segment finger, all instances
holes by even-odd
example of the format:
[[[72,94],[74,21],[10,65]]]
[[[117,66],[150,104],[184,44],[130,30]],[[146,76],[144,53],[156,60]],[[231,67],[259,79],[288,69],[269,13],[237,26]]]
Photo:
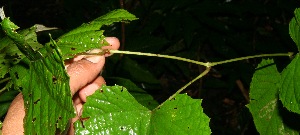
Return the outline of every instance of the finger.
[[[75,134],[74,125],[73,123],[77,121],[80,117],[82,112],[82,106],[84,105],[80,104],[77,104],[75,107],[77,113],[76,117],[71,119],[71,124],[69,129],[69,133],[68,134],[70,135],[74,135]]]
[[[80,98],[78,92],[76,92],[73,97],[72,100],[73,100],[73,104],[76,106],[78,104],[82,104],[83,102]]]
[[[102,49],[102,50],[106,49],[111,50],[116,50],[120,47],[120,43],[118,39],[119,38],[113,37],[106,37],[105,40],[111,45],[107,46],[103,46]],[[110,54],[105,54],[106,57],[112,55]]]
[[[86,97],[90,95],[91,95],[104,84],[105,84],[105,81],[103,77],[100,76],[97,78],[91,83],[86,86],[80,90],[79,91],[79,96],[81,100],[81,101],[86,102]]]
[[[83,87],[87,84],[93,81],[98,75],[102,69],[104,65],[105,61],[105,57],[101,56],[98,63],[93,63],[85,59],[75,62],[71,64],[67,67],[67,71],[70,77],[70,87],[72,95],[74,95],[79,89]]]
[[[24,134],[23,123],[23,119],[25,116],[25,112],[24,105],[23,96],[20,92],[12,102],[5,118],[3,123],[2,132],[3,135],[8,135],[12,134],[17,135],[22,135]]]
[[[104,46],[100,49],[94,49],[90,51],[86,52],[89,53],[98,53],[102,51],[103,49],[116,50],[120,47],[120,43],[118,39],[119,38],[113,37],[106,37],[105,39],[109,44],[109,46]],[[80,60],[84,58],[92,57],[96,57],[96,58],[100,56],[98,55],[93,56],[87,55],[77,55],[72,59],[66,60],[65,63],[66,67],[67,67],[72,63]],[[111,55],[109,55],[109,54],[105,54],[106,57]]]
[[[108,46],[104,46],[100,49],[94,49],[90,51],[87,52],[89,53],[98,53],[105,49],[113,50],[117,50],[120,46],[120,42],[119,42],[118,38],[114,37],[106,37],[105,39],[109,44]],[[67,61],[67,65],[68,64],[71,62],[78,61],[86,57],[91,57],[87,55],[77,55],[71,60],[73,61]],[[107,54],[106,56],[108,56]]]

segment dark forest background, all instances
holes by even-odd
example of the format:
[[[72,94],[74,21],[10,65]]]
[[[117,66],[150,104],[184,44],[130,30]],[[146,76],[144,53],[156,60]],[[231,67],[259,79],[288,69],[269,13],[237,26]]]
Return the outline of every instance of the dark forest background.
[[[92,20],[114,9],[123,8],[137,16],[139,20],[128,23],[118,23],[105,27],[105,36],[117,36],[121,42],[121,50],[155,53],[173,55],[205,62],[219,61],[239,57],[266,53],[297,52],[297,49],[289,35],[288,28],[289,22],[294,15],[293,11],[300,6],[300,1],[294,0],[119,0],[110,1],[100,0],[1,0],[0,5],[4,7],[5,13],[14,22],[23,29],[38,24],[42,24],[48,27],[56,27],[60,29],[53,31],[46,31],[55,37],[84,23]],[[249,101],[249,87],[255,68],[261,59],[251,59],[214,67],[208,75],[190,86],[185,91],[190,97],[203,99],[204,112],[211,118],[210,126],[213,134],[219,135],[224,134],[257,134],[251,115],[245,106]],[[163,101],[185,84],[201,73],[206,68],[188,63],[166,59],[140,56],[114,55],[108,59],[103,75],[106,79],[107,83],[112,85],[117,83],[115,76],[129,79],[152,95],[159,102]],[[276,58],[275,60],[280,71],[289,63],[289,58]],[[49,41],[46,33],[39,33],[40,42]]]

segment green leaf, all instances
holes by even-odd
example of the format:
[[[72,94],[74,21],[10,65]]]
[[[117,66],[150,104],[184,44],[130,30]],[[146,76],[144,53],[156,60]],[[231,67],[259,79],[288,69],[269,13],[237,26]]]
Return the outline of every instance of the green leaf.
[[[0,117],[2,117],[6,114],[11,103],[12,102],[4,102],[6,103],[1,103],[0,106]]]
[[[300,114],[300,81],[299,83],[300,77],[300,73],[299,75],[300,67],[300,63],[299,54],[297,54],[290,64],[283,70],[282,75],[280,82],[280,92],[279,97],[285,107],[289,110],[296,113]]]
[[[33,48],[30,45],[28,41],[27,42],[25,36],[22,35],[16,32],[16,31],[19,27],[9,20],[9,18],[4,18],[2,22],[1,23],[2,29],[9,38],[15,43],[18,48],[29,60],[33,60],[41,58],[43,56],[41,56],[42,54],[35,52]]]
[[[120,64],[121,66],[119,67],[122,67],[120,71],[118,71],[119,76],[120,75],[123,75],[125,77],[130,77],[130,81],[131,80],[138,82],[154,84],[158,84],[159,82],[153,74],[144,68],[142,67],[135,61],[126,56],[124,56],[123,59]]]
[[[65,70],[65,65],[64,67],[63,61],[55,45],[51,46],[45,46],[48,51],[48,55],[41,59],[34,61],[30,63],[30,67],[29,74],[22,84],[23,84],[23,94],[25,105],[26,111],[26,115],[24,119],[25,129],[25,134],[54,134],[57,127],[61,132],[64,131],[69,119],[75,116],[69,84],[69,78]]]
[[[207,135],[211,134],[211,131],[209,127],[209,122],[210,120],[203,111],[201,104],[202,101],[198,99],[193,99],[188,96],[189,95],[184,94],[180,94],[171,99],[172,100],[167,100],[162,106],[152,111],[152,114],[150,126],[150,130],[149,134],[151,135],[158,134],[188,135],[194,134],[201,135]]]
[[[12,77],[14,84],[22,89],[26,114],[24,120],[24,124],[25,134],[55,134],[58,127],[60,133],[61,132],[64,131],[69,119],[74,117],[74,111],[70,89],[69,84],[69,78],[66,72],[63,60],[59,51],[54,41],[52,44],[48,44],[42,49],[38,51],[34,51],[34,50],[23,35],[21,35],[14,31],[18,27],[9,20],[9,18],[5,18],[1,23],[2,27],[6,34],[10,39],[14,41],[20,51],[30,60],[29,67],[29,71],[25,77],[23,74],[20,80],[14,80],[20,77],[12,75]],[[24,69],[24,71],[28,71],[21,66],[20,65],[20,69]]]
[[[147,92],[140,88],[131,81],[127,79],[116,77],[109,77],[111,78],[106,78],[105,81],[110,83],[108,84],[116,84],[127,88],[131,95],[142,105],[148,108],[149,109],[153,109],[159,105],[157,101],[154,100],[152,96],[147,93]]]
[[[0,103],[10,101],[12,101],[16,96],[19,92],[14,90],[10,91],[9,91],[2,93],[4,94],[0,94]]]
[[[12,90],[10,91],[5,92],[2,94],[0,94],[0,117],[2,117],[6,114],[9,107],[11,103],[11,102],[16,96],[19,92],[14,90]]]
[[[3,59],[0,59],[0,78],[3,78],[6,73],[8,72],[12,65],[19,63],[25,56],[18,48],[14,42],[8,37],[5,37],[0,40],[0,57]],[[35,50],[37,50],[43,47],[43,45],[39,44],[37,41],[37,36],[35,32],[36,30],[36,26],[30,27],[32,28],[22,30],[18,33],[23,36],[24,36],[25,42],[26,42]]]
[[[107,86],[103,86],[99,92],[95,92],[92,96],[87,97],[87,101],[84,106],[82,118],[90,118],[87,120],[83,121],[84,129],[81,125],[79,121],[75,123],[76,134],[137,134],[145,134],[148,132],[148,128],[147,123],[149,124],[151,115],[151,111],[139,104],[127,91],[124,87],[118,86],[111,87]]]
[[[72,56],[82,52],[86,52],[86,51],[108,45],[108,43],[104,40],[105,36],[103,34],[104,31],[100,31],[100,28],[104,25],[109,25],[115,22],[128,21],[136,20],[137,18],[133,15],[131,14],[127,11],[122,9],[118,9],[118,10],[111,11],[111,12],[92,21],[88,23],[83,24],[79,27],[61,36],[58,40],[57,44],[59,47],[61,51],[64,58],[64,59],[72,57]]]
[[[117,86],[103,86],[100,90],[87,98],[87,101],[84,106],[82,117],[82,125],[78,120],[75,125],[76,134],[140,134],[144,135],[151,134],[189,134],[210,134],[211,132],[209,128],[209,118],[203,113],[203,109],[201,107],[201,100],[192,99],[185,94],[183,95],[177,95],[174,99],[167,101],[160,107],[151,111],[139,104],[128,92],[125,87]]]
[[[300,33],[300,23],[299,25],[300,21],[300,8],[297,8],[294,12],[295,16],[291,21],[289,25],[289,33],[291,37],[296,44],[298,48],[299,51],[300,49],[300,37],[299,39]]]
[[[2,128],[3,123],[0,121],[0,128]],[[2,130],[0,130],[0,134],[2,134]]]
[[[280,103],[278,99],[278,89],[279,91],[278,85],[280,82],[280,73],[278,72],[273,60],[269,59],[267,60],[263,60],[258,66],[254,75],[253,76],[250,88],[250,98],[251,100],[249,105],[247,106],[252,114],[256,128],[260,134],[267,135],[272,135],[293,134],[299,134],[297,130],[294,130],[284,123],[283,117],[281,116],[279,107]]]

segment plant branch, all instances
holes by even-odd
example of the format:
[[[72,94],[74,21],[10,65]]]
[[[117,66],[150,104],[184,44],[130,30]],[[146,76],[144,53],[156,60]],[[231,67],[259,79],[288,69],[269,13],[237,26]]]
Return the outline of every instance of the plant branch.
[[[97,53],[80,53],[80,55],[103,55],[107,53],[109,54],[110,53],[126,54],[137,55],[146,56],[157,57],[173,59],[187,62],[192,63],[199,65],[205,66],[206,67],[210,67],[222,64],[238,61],[248,59],[262,57],[268,57],[283,56],[287,56],[292,57],[293,53],[290,52],[286,53],[280,53],[268,54],[264,54],[249,56],[237,58],[227,60],[216,62],[202,62],[185,58],[174,56],[158,54],[149,53],[137,52],[126,51],[116,50],[108,50],[106,49],[101,52]]]
[[[209,67],[209,63],[206,63],[193,60],[179,57],[175,56],[164,55],[160,54],[154,54],[150,53],[136,52],[125,51],[115,50],[109,50],[110,53],[115,53],[126,54],[141,55],[146,56],[159,57],[173,59],[187,62],[196,64],[201,65],[208,67]]]
[[[0,90],[0,94],[8,88],[4,87],[1,89]]]
[[[292,53],[288,52],[290,53],[282,53],[268,54],[264,54],[249,56],[237,58],[226,60],[218,62],[213,62],[208,65],[210,66],[214,66],[216,65],[228,63],[242,60],[254,58],[263,57],[272,57],[277,56],[275,57],[280,56],[288,56],[290,57],[294,54]]]
[[[10,80],[10,78],[8,76],[7,78],[0,80],[0,84]]]
[[[188,83],[178,90],[178,91],[168,98],[168,100],[167,100],[155,108],[154,110],[156,110],[162,106],[166,101],[171,100],[177,95],[179,94],[190,85],[196,81],[204,76],[210,71],[211,67],[207,67],[201,74]]]

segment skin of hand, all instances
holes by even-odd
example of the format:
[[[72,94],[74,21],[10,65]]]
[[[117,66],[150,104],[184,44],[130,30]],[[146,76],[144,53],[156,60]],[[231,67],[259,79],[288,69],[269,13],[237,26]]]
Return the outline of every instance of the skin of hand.
[[[82,111],[82,106],[86,101],[86,97],[93,94],[97,89],[101,87],[101,85],[105,84],[105,81],[103,77],[99,76],[99,74],[102,70],[105,63],[105,57],[110,55],[100,56],[89,56],[79,55],[70,60],[65,62],[67,72],[70,77],[70,85],[71,93],[73,97],[73,102],[77,113],[77,117],[73,118],[71,121],[71,125],[69,130],[69,134],[74,134],[73,122],[74,122],[80,118]],[[19,93],[12,102],[10,106],[6,116],[3,123],[2,132],[3,135],[24,135],[23,123],[23,119],[25,116],[24,102],[23,98],[22,93]],[[102,47],[102,49],[107,49],[116,50],[119,48],[120,44],[119,40],[114,37],[106,37],[106,41],[111,45]],[[102,51],[100,49],[97,49],[89,51],[94,53]]]

